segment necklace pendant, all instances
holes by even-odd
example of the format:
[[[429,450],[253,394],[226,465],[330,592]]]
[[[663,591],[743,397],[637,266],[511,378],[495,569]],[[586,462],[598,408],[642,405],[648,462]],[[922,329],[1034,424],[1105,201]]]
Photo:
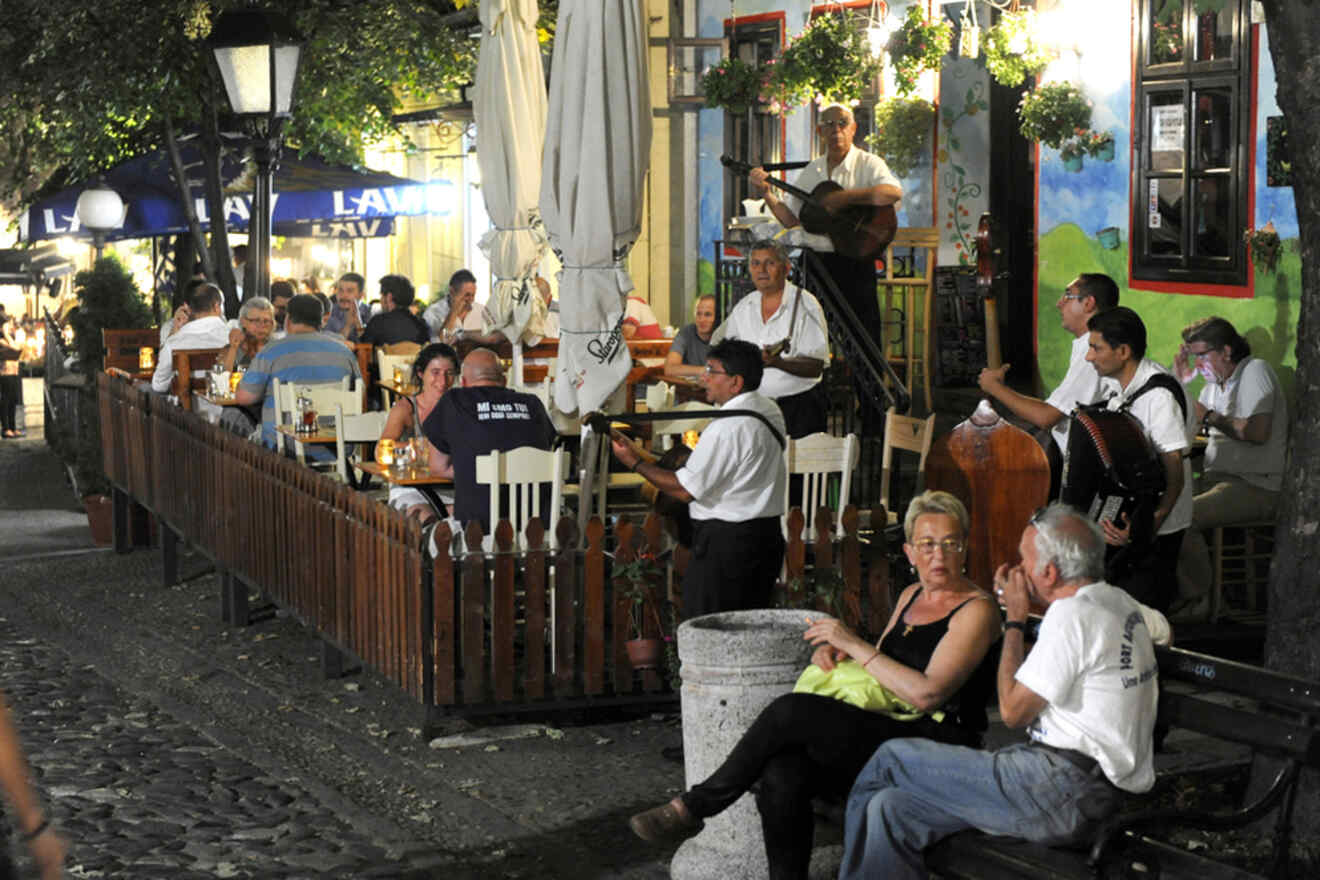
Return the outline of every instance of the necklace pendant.
[[[904,638],[910,636],[913,631],[914,627],[912,624],[906,624],[902,634]]]

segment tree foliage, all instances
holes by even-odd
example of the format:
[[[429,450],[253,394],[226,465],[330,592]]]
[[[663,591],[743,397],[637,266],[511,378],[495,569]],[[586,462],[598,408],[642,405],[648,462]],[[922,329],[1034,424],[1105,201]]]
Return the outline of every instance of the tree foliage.
[[[179,131],[203,127],[207,115],[227,110],[223,91],[213,79],[205,40],[214,17],[240,0],[157,0],[149,5],[132,0],[7,0],[5,29],[0,29],[0,192],[11,210],[39,195],[83,179],[128,157],[162,145],[167,118]],[[340,0],[285,0],[269,4],[288,15],[307,37],[296,95],[296,112],[285,133],[288,147],[348,163],[360,161],[363,147],[399,131],[391,119],[406,97],[435,98],[472,79],[478,41],[446,25],[444,17],[456,8],[450,0],[383,0],[367,4]]]

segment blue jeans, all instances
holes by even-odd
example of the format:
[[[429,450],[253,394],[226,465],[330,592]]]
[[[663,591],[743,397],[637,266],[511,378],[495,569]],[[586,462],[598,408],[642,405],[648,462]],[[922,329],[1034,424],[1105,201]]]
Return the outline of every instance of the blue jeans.
[[[1113,801],[1113,790],[1103,777],[1092,778],[1055,752],[1022,744],[990,752],[918,739],[893,740],[880,747],[857,777],[847,802],[844,855],[838,878],[875,878],[925,880],[928,875],[923,863],[923,849],[945,837],[968,828],[1050,844],[1070,842],[1095,814],[1090,808],[1083,815],[1083,805],[1091,795]]]

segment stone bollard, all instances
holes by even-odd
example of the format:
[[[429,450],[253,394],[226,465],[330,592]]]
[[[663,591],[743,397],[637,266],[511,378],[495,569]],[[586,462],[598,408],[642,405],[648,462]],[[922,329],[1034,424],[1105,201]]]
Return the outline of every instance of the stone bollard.
[[[691,787],[716,770],[761,711],[779,695],[789,692],[810,658],[813,647],[802,638],[808,612],[814,618],[828,619],[829,615],[800,610],[767,609],[710,614],[681,623],[677,633],[682,682],[681,699],[686,786]],[[729,878],[765,878],[768,872],[759,815],[753,795],[746,794],[720,815],[706,819],[705,830],[679,847],[670,865],[670,875],[677,880],[725,880]]]

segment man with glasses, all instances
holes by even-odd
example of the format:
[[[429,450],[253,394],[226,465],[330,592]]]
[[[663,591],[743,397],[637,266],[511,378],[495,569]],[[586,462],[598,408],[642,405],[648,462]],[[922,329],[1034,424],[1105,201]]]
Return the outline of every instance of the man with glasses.
[[[1184,540],[1179,565],[1180,616],[1190,619],[1205,617],[1209,612],[1208,593],[1213,573],[1209,551],[1202,533],[1206,529],[1241,523],[1273,520],[1281,491],[1288,425],[1287,402],[1275,372],[1268,363],[1251,355],[1251,347],[1230,322],[1217,316],[1195,321],[1182,330],[1182,342],[1173,370],[1184,386],[1199,374],[1206,382],[1195,405],[1195,419],[1209,438],[1201,475],[1196,482],[1191,528]]]
[[[751,342],[760,348],[763,368],[759,391],[779,404],[789,436],[796,439],[827,430],[828,406],[820,383],[829,349],[824,315],[814,295],[786,282],[789,262],[786,250],[777,241],[763,240],[752,245],[748,260],[749,274],[757,289],[740,299],[724,322],[712,335],[713,343],[728,338]]]
[[[725,410],[743,410],[746,414],[712,419],[686,463],[676,471],[642,460],[637,449],[617,431],[611,438],[614,456],[669,496],[690,504],[693,532],[692,556],[682,585],[684,619],[709,613],[768,607],[785,551],[779,520],[785,509],[784,419],[775,402],[758,391],[763,373],[761,353],[753,343],[728,338],[710,349],[705,377],[708,401]]]
[[[1168,621],[1104,580],[1105,539],[1097,525],[1066,505],[1054,504],[1037,514],[1021,535],[1019,565],[1001,565],[994,576],[995,592],[1005,607],[1006,624],[997,677],[999,714],[1009,728],[1026,728],[1029,741],[989,752],[914,738],[891,741],[880,747],[858,776],[848,797],[841,879],[884,877],[893,880],[928,877],[921,851],[930,844],[968,827],[1055,846],[1081,840],[1120,807],[1123,792],[1142,793],[1154,785],[1153,736],[1158,696],[1155,645],[1169,642]],[[1026,621],[1032,600],[1047,607],[1034,648],[1026,653]]]
[[[821,201],[821,208],[833,213],[852,205],[897,206],[903,195],[900,183],[881,158],[854,146],[857,127],[851,109],[841,104],[830,104],[820,111],[817,129],[826,153],[809,163],[793,180],[795,186],[809,193],[826,180],[841,185],[841,190],[827,194]],[[880,345],[882,325],[876,287],[874,259],[854,259],[837,253],[819,252],[820,257],[831,277],[856,314],[865,333]],[[766,182],[769,173],[758,167],[749,173],[752,195],[765,200],[766,207],[786,229],[800,225],[802,201],[794,196],[786,196],[782,201]],[[871,411],[871,407],[863,407],[864,416]]]
[[[1053,446],[1042,440],[1051,466],[1051,499],[1058,496],[1063,455],[1066,450],[1070,421],[1068,417],[1077,406],[1094,404],[1102,399],[1101,378],[1087,361],[1090,339],[1087,324],[1092,315],[1117,307],[1119,303],[1119,288],[1109,276],[1099,273],[1082,273],[1071,282],[1056,302],[1063,328],[1074,335],[1068,369],[1064,378],[1049,397],[1043,401],[1016,391],[1006,384],[1005,377],[1012,364],[1005,364],[998,368],[983,368],[977,381],[982,390],[1014,415],[1049,433]]]

